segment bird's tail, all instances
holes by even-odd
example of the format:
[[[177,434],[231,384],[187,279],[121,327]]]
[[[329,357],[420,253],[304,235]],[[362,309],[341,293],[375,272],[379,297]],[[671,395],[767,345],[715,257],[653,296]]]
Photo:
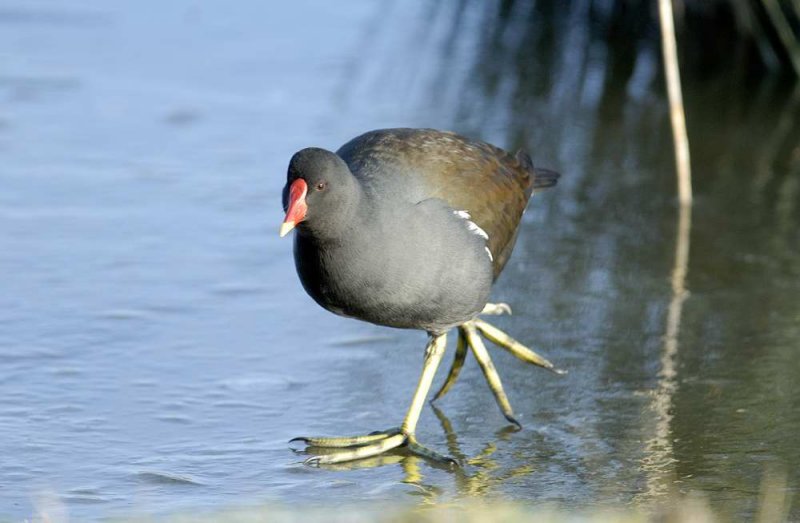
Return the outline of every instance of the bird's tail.
[[[557,172],[549,169],[541,168],[536,167],[534,172],[533,187],[534,190],[542,190],[556,185],[558,180],[561,175]]]
[[[552,170],[538,167],[534,167],[531,157],[526,152],[519,150],[515,156],[517,160],[528,172],[531,176],[530,185],[528,190],[537,192],[546,189],[555,185],[561,175],[557,172]]]

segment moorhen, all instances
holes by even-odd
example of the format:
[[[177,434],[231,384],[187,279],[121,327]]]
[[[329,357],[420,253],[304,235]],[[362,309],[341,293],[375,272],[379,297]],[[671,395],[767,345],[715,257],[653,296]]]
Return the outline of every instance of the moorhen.
[[[391,327],[426,330],[429,335],[422,373],[406,417],[399,428],[353,437],[303,437],[292,439],[313,447],[332,447],[340,450],[305,460],[309,464],[330,464],[373,456],[403,445],[414,453],[440,462],[453,460],[419,444],[415,437],[416,424],[445,348],[447,331],[456,326],[459,334],[455,358],[447,378],[434,400],[446,394],[457,378],[469,348],[473,352],[506,419],[519,426],[480,334],[524,361],[558,372],[552,364],[477,315],[511,313],[507,303],[487,303],[492,285],[509,259],[517,237],[520,221],[532,193],[556,185],[559,173],[534,167],[529,156],[521,150],[514,155],[492,145],[452,133],[428,129],[387,129],[368,132],[343,145],[336,153],[318,148],[304,148],[291,158],[283,195],[284,221],[279,232],[282,237],[295,228],[294,255],[297,272],[305,290],[319,305],[337,314]]]

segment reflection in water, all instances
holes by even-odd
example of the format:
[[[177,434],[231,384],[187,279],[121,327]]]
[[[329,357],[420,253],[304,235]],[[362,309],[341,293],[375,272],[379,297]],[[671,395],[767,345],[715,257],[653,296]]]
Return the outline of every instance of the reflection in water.
[[[456,432],[447,416],[431,403],[430,407],[438,420],[445,435],[449,455],[455,458],[462,466],[455,468],[411,454],[400,448],[375,457],[354,461],[322,466],[325,470],[338,471],[349,471],[374,468],[400,464],[404,475],[402,482],[416,487],[425,504],[436,504],[447,491],[440,486],[427,482],[423,466],[451,473],[454,480],[456,497],[481,497],[495,493],[506,481],[523,477],[532,474],[536,469],[533,463],[524,456],[510,459],[512,465],[508,469],[503,463],[509,461],[509,456],[494,456],[498,449],[498,442],[508,442],[512,434],[519,432],[517,426],[508,426],[495,432],[495,439],[485,443],[475,456],[468,456],[463,452]],[[317,447],[307,447],[306,449],[294,451],[299,455],[321,455],[337,451],[336,449]]]
[[[670,279],[683,266],[676,254],[673,162],[667,110],[648,2],[425,0],[302,4],[162,2],[153,23],[154,2],[84,2],[102,17],[76,28],[0,20],[5,73],[0,80],[0,146],[3,156],[0,232],[0,345],[3,355],[0,376],[0,520],[28,517],[31,493],[54,491],[75,520],[130,513],[132,503],[148,511],[196,511],[268,498],[292,504],[324,500],[385,502],[412,488],[424,504],[475,493],[561,504],[568,509],[649,499],[672,486],[681,494],[700,490],[731,521],[755,516],[766,463],[785,463],[786,479],[768,499],[788,498],[790,519],[800,519],[800,386],[800,148],[800,90],[741,65],[716,31],[696,30],[679,35],[694,172],[690,299]],[[449,452],[465,456],[465,471],[455,474],[399,453],[331,472],[296,466],[284,443],[302,428],[338,434],[342,418],[369,430],[408,405],[393,386],[418,377],[411,336],[337,318],[312,305],[298,286],[288,247],[274,236],[286,159],[303,145],[336,146],[365,129],[402,125],[448,128],[531,153],[538,163],[564,172],[557,190],[531,203],[512,259],[494,290],[515,309],[503,326],[571,371],[558,380],[497,356],[510,396],[527,429],[519,433],[491,432],[502,420],[489,394],[464,389],[446,398]],[[141,470],[199,479],[203,485],[142,481]],[[203,117],[178,126],[173,119],[188,107]],[[468,361],[461,380],[483,379]],[[427,409],[421,429],[438,431]],[[698,42],[715,53],[697,53]]]
[[[562,423],[577,415],[584,435],[609,454],[598,459],[568,448],[583,479],[601,467],[607,478],[636,488],[623,500],[651,501],[676,492],[703,491],[737,514],[751,514],[766,460],[797,464],[797,445],[783,428],[798,427],[796,375],[798,301],[786,292],[800,293],[800,88],[789,89],[777,78],[754,74],[744,45],[733,52],[723,44],[726,34],[685,30],[679,36],[686,108],[692,146],[696,206],[680,213],[675,233],[675,190],[669,120],[651,3],[507,1],[497,4],[466,0],[452,3],[425,3],[418,13],[426,38],[405,37],[399,45],[418,60],[406,89],[374,79],[401,71],[397,60],[370,63],[385,72],[357,85],[368,85],[375,96],[421,114],[423,125],[444,126],[512,148],[525,147],[539,163],[565,172],[553,197],[534,201],[511,264],[497,286],[500,296],[533,321],[554,319],[559,327],[548,332],[553,358],[569,361],[582,379],[567,400],[585,404],[560,411]],[[692,238],[692,300],[686,301],[690,229]],[[618,491],[578,480],[574,492],[596,488],[613,497]],[[788,489],[797,490],[800,467],[789,467]],[[756,416],[773,429],[763,432],[753,431]],[[537,324],[526,336],[543,332]]]
[[[755,193],[761,197],[771,184],[777,184],[777,199],[775,203],[778,225],[783,232],[788,232],[789,228],[796,226],[796,219],[800,202],[800,155],[797,151],[797,145],[800,140],[800,126],[798,119],[800,112],[800,84],[798,84],[787,98],[785,104],[778,113],[776,124],[764,141],[764,145],[757,158],[756,171],[753,181]]]
[[[661,357],[657,388],[652,393],[651,408],[655,413],[655,435],[646,442],[642,468],[647,474],[647,487],[640,501],[666,500],[675,494],[674,481],[678,479],[675,470],[675,459],[672,441],[671,423],[673,416],[673,398],[678,386],[676,361],[678,356],[680,325],[684,302],[689,294],[686,288],[686,279],[688,271],[692,206],[682,204],[679,208],[678,230],[675,245],[675,260],[671,278],[672,298],[669,305],[663,349]]]
[[[764,473],[759,500],[759,507],[756,520],[760,523],[789,521],[789,514],[791,503],[787,490],[787,475],[785,469],[772,466],[766,468]]]
[[[520,429],[512,425],[499,430],[495,433],[496,439],[485,444],[478,454],[472,457],[465,456],[460,448],[457,435],[453,429],[451,422],[439,408],[431,406],[446,435],[448,450],[450,454],[466,465],[466,469],[459,469],[455,471],[456,488],[458,494],[463,497],[482,496],[493,493],[492,490],[510,479],[519,478],[533,473],[536,469],[529,460],[523,458],[520,463],[516,464],[517,458],[505,456],[501,459],[493,457],[498,448],[497,442],[507,442],[512,434],[517,433]],[[506,469],[502,462],[511,463],[510,469]]]
[[[678,340],[683,305],[687,296],[686,279],[688,270],[692,196],[690,156],[677,53],[672,5],[672,0],[659,0],[659,6],[664,72],[666,80],[675,153],[676,171],[678,179],[679,213],[674,265],[671,278],[672,296],[668,310],[667,323],[657,389],[653,391],[652,408],[655,412],[655,436],[645,443],[645,453],[642,463],[642,469],[647,475],[646,500],[675,498],[674,483],[677,478],[674,467],[675,461],[671,438],[671,424],[674,393],[677,388],[676,360],[678,355]]]

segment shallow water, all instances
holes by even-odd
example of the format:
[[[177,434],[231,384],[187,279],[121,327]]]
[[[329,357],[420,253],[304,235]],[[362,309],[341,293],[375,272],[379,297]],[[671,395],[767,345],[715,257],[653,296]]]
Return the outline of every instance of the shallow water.
[[[797,498],[800,463],[800,209],[800,95],[770,80],[747,82],[732,75],[688,75],[686,89],[696,194],[689,234],[680,239],[668,118],[659,77],[657,48],[618,58],[587,39],[570,11],[558,17],[564,32],[524,26],[528,11],[499,18],[479,2],[295,2],[292,6],[138,2],[119,5],[89,0],[73,3],[16,1],[0,7],[0,434],[0,517],[18,519],[44,512],[84,520],[110,516],[198,511],[256,503],[333,504],[387,500],[425,504],[477,496],[579,507],[644,504],[679,493],[700,491],[723,516],[752,516],[766,472],[785,479],[786,494]],[[533,199],[514,256],[494,289],[494,299],[511,303],[515,314],[494,322],[570,371],[562,377],[521,365],[503,352],[494,359],[525,430],[508,430],[473,360],[468,362],[460,381],[435,411],[426,407],[417,433],[421,441],[469,460],[463,472],[454,473],[402,455],[335,469],[306,468],[285,442],[295,435],[365,432],[396,425],[404,414],[420,369],[424,336],[334,317],[312,303],[294,275],[290,241],[277,238],[281,191],[289,155],[307,145],[335,148],[363,130],[392,126],[450,128],[506,146],[529,149],[536,162],[564,172],[558,187]],[[673,290],[677,242],[689,247],[685,295]]]

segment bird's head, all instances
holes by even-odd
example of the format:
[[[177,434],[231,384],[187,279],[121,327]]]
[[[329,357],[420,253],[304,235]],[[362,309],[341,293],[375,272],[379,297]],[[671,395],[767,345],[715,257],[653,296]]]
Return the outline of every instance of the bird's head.
[[[296,227],[301,225],[300,230],[307,231],[322,237],[334,235],[340,229],[346,218],[350,216],[357,191],[356,182],[345,162],[335,153],[319,148],[306,148],[296,153],[290,161],[287,174],[287,182],[283,190],[283,209],[287,213],[280,229],[280,236],[283,237]]]

